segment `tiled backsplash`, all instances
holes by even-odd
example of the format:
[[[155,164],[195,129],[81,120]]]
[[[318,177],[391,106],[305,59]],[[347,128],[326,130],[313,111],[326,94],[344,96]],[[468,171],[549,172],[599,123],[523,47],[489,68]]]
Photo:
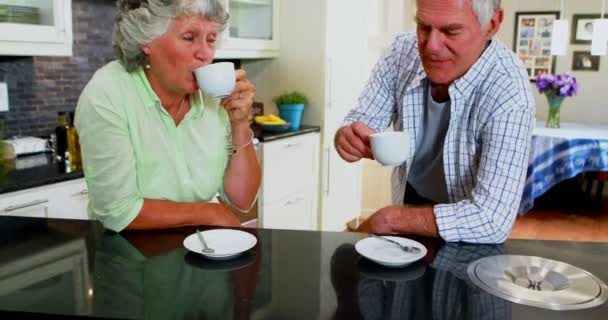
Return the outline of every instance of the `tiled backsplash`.
[[[115,9],[115,1],[84,0],[72,0],[73,28],[73,57],[16,57],[0,56],[0,82],[8,82],[10,110],[6,112],[0,112],[0,123],[4,125],[5,137],[21,135],[48,136],[56,125],[58,111],[74,111],[80,93],[95,71],[113,58],[111,46],[111,32]]]

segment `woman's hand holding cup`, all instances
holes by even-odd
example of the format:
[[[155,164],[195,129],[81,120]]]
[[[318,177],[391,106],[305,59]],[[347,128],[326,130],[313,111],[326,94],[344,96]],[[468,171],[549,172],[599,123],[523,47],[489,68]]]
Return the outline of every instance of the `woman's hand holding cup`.
[[[236,84],[233,90],[229,96],[224,98],[221,102],[221,105],[225,108],[228,113],[233,130],[239,128],[249,128],[249,124],[252,116],[252,106],[256,90],[255,86],[250,82],[245,71],[243,70],[236,70]]]
[[[234,144],[244,143],[250,138],[249,125],[252,115],[251,111],[254,97],[256,92],[256,88],[249,80],[244,70],[235,70],[232,62],[221,62],[204,66],[195,70],[195,76],[200,87],[205,95],[217,98],[222,98],[220,104],[227,112],[230,120],[232,131]]]

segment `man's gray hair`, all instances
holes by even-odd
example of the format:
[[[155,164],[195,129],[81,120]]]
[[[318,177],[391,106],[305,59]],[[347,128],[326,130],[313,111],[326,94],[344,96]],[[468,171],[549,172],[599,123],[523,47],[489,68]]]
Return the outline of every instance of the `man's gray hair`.
[[[115,58],[119,60],[130,73],[146,63],[146,57],[140,46],[151,42],[166,32],[172,19],[183,16],[199,15],[219,23],[220,31],[224,30],[229,17],[219,0],[117,0],[117,10],[113,25],[112,46]]]
[[[490,22],[496,11],[500,8],[501,4],[501,0],[471,0],[473,10],[479,21],[481,27],[485,27]]]

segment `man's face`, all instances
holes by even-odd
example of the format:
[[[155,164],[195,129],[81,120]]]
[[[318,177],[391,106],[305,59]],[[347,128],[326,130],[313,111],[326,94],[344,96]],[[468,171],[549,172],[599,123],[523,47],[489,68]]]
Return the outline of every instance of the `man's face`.
[[[216,40],[219,34],[219,27],[217,23],[197,15],[184,17],[176,18],[172,20],[166,32],[155,40],[144,46],[144,51],[149,55],[151,67],[149,72],[154,77],[153,81],[165,89],[182,95],[186,93],[194,93],[199,89],[193,71],[198,68],[211,63],[216,49]]]
[[[471,0],[417,0],[418,7],[416,18],[417,25],[418,47],[424,69],[429,79],[436,84],[448,85],[465,74],[468,70],[477,60],[485,48],[487,42],[497,30],[487,26],[482,29],[472,8]]]

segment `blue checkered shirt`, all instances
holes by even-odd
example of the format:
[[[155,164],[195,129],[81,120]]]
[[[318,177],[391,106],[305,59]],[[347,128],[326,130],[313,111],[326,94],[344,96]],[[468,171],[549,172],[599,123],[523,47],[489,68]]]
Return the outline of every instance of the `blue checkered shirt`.
[[[447,241],[459,241],[477,243],[500,243],[506,240],[516,217],[524,186],[535,113],[535,105],[526,71],[515,54],[496,40],[492,40],[475,64],[448,88],[451,101],[451,117],[443,148],[443,159],[449,202],[435,205],[434,212],[440,236]],[[410,131],[409,159],[400,166],[395,168],[392,175],[392,199],[394,204],[403,204],[408,167],[413,158],[425,104],[425,84],[427,80],[418,52],[416,34],[404,33],[398,35],[374,68],[355,108],[348,113],[343,124],[347,126],[358,120],[379,132],[385,130],[392,122],[394,130]]]

